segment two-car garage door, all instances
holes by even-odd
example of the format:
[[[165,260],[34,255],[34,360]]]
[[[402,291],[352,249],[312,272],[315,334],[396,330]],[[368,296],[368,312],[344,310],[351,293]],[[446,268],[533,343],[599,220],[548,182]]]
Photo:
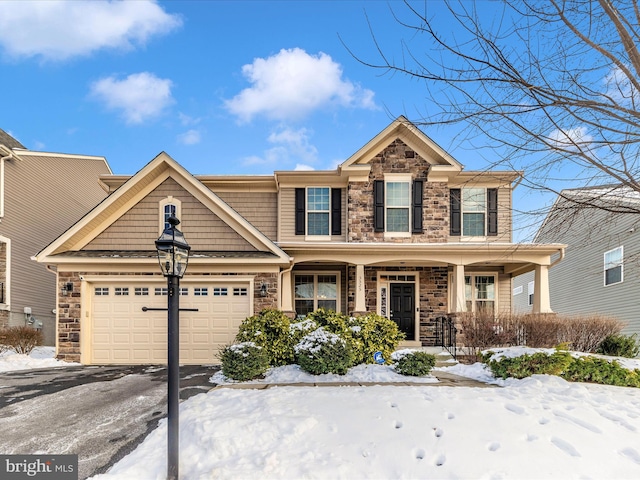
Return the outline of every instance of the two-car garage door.
[[[158,308],[167,308],[167,285],[163,283],[123,282],[91,283],[91,323],[89,327],[90,349],[88,356],[90,364],[161,364],[167,362],[167,311],[143,311],[141,307]],[[216,356],[220,348],[233,341],[240,324],[251,312],[250,282],[204,282],[200,283],[184,283],[180,289],[180,308],[198,308],[197,312],[184,311],[180,313],[180,362],[184,364],[199,364],[220,363]]]

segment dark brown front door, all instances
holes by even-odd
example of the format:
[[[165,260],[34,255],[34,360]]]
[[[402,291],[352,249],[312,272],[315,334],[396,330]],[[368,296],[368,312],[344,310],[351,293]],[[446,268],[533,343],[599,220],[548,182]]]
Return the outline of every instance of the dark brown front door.
[[[401,332],[405,334],[407,340],[415,340],[415,286],[411,283],[391,283],[391,296],[390,300],[391,312],[391,319],[397,323]]]

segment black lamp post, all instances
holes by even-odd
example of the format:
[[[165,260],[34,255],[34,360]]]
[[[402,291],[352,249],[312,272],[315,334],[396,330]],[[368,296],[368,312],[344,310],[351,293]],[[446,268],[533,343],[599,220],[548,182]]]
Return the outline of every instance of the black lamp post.
[[[181,231],[175,227],[181,222],[175,217],[171,215],[167,220],[170,225],[155,242],[159,261],[161,269],[168,282],[168,416],[168,442],[167,447],[168,461],[167,480],[177,480],[179,472],[179,333],[179,281],[185,272],[191,247],[187,243]]]

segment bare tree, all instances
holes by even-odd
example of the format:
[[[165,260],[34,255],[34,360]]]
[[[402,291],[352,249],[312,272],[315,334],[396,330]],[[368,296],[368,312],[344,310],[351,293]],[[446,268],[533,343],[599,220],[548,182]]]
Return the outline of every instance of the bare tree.
[[[391,4],[392,15],[410,34],[400,45],[400,51],[380,43],[371,26],[376,55],[373,61],[351,52],[360,62],[388,73],[404,74],[425,82],[426,108],[414,122],[425,126],[460,123],[466,126],[467,139],[473,143],[476,134],[491,152],[490,168],[506,167],[525,171],[524,185],[537,189],[544,189],[560,194],[563,187],[583,185],[614,185],[606,196],[626,196],[630,191],[640,193],[640,48],[640,8],[637,1],[593,0],[508,0],[489,2],[445,1],[446,8],[436,8],[430,0],[422,3],[406,0],[401,7]],[[577,207],[604,208],[613,212],[640,212],[633,203],[612,201],[596,202],[573,195],[566,199]]]

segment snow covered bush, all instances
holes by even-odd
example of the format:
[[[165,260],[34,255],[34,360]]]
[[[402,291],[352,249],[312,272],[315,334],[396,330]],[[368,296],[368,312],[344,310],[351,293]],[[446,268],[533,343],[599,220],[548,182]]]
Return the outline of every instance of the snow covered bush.
[[[628,387],[640,387],[640,370],[636,369],[632,370],[622,367],[619,362],[615,360],[611,361],[593,356],[580,356],[572,359],[572,361],[561,376],[569,381],[585,382]]]
[[[282,311],[273,309],[265,309],[258,314],[247,318],[242,322],[239,328],[239,332],[236,336],[236,342],[253,342],[257,345],[263,347],[266,351],[269,357],[270,365],[277,366],[292,364],[295,360],[295,354],[293,348],[294,343],[290,331],[290,327],[291,323],[289,319]]]
[[[34,348],[43,344],[43,336],[42,331],[26,326],[16,326],[4,328],[0,332],[0,341],[4,346],[4,350],[9,349],[14,351],[18,354],[30,354]]]
[[[354,360],[354,364],[375,363],[374,356],[375,352],[380,351],[385,359],[389,359],[404,336],[399,330],[397,325],[394,321],[373,313],[357,317],[350,317],[344,314],[324,309],[320,309],[307,315],[307,320],[311,320],[324,329],[341,337],[350,347]]]
[[[227,377],[239,381],[244,381],[256,378],[264,374],[269,367],[269,357],[265,349],[257,345],[253,342],[243,342],[245,343],[234,344],[226,346],[221,352],[220,357],[222,364],[222,373]]]
[[[436,363],[436,359],[435,355],[429,354],[424,351],[405,349],[393,353],[391,358],[395,362],[394,367],[397,372],[403,375],[412,376],[423,376],[428,375]]]
[[[303,370],[315,375],[330,373],[344,375],[353,364],[353,358],[350,347],[346,341],[336,334],[328,331],[323,327],[319,328],[303,337],[299,343],[295,345],[294,349],[296,353],[298,363]]]
[[[559,349],[547,349],[530,353],[526,353],[516,356],[497,354],[493,351],[483,352],[482,357],[482,361],[487,364],[495,377],[505,379],[510,377],[520,379],[536,374],[561,375],[568,367],[572,360],[570,353],[568,351]]]

